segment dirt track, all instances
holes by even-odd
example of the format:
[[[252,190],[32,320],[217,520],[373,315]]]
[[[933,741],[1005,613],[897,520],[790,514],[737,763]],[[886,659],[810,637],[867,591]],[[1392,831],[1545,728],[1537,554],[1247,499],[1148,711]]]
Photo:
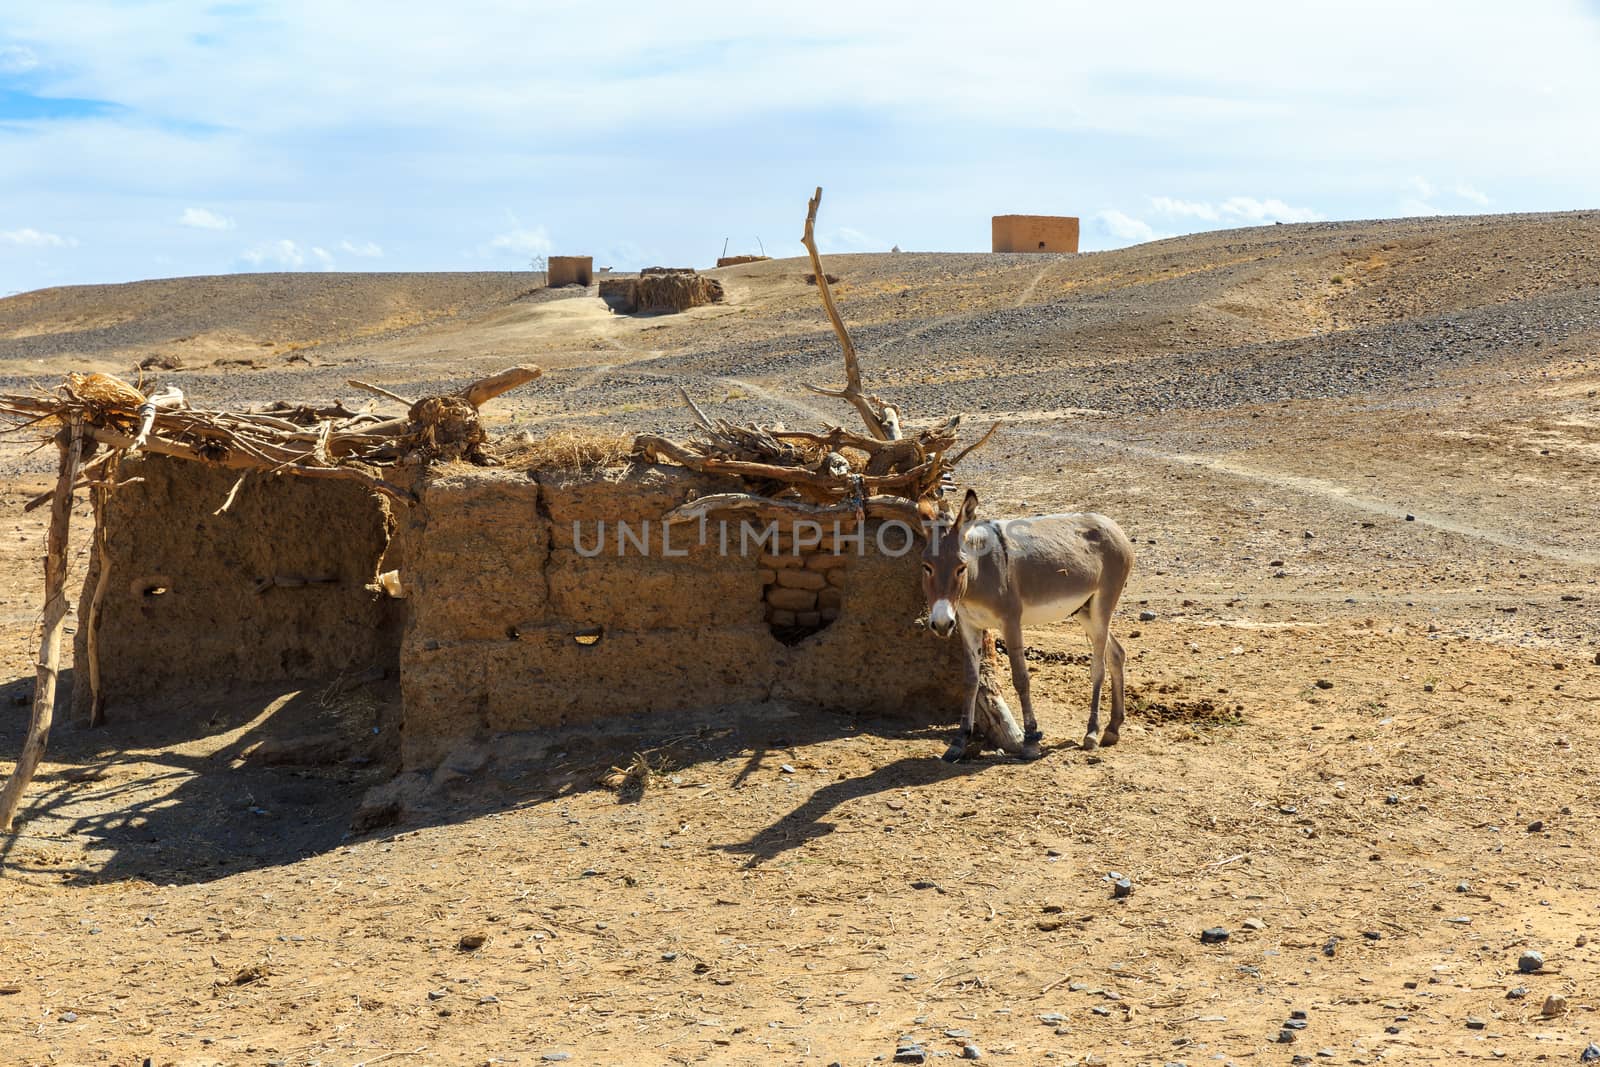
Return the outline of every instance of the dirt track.
[[[60,729],[21,834],[4,847],[0,1017],[21,1063],[530,1063],[566,1051],[574,1063],[888,1063],[902,1035],[953,1058],[965,1043],[1012,1063],[1426,1063],[1460,1059],[1571,1062],[1600,1035],[1596,845],[1600,452],[1600,216],[1567,215],[1276,227],[1214,234],[1084,257],[868,256],[830,259],[873,386],[919,415],[985,411],[1005,426],[964,472],[998,511],[1092,508],[1116,516],[1137,540],[1141,559],[1118,620],[1136,699],[1121,746],[1090,755],[1074,749],[1088,698],[1082,638],[1068,626],[1032,632],[1036,693],[1053,750],[1041,763],[940,764],[944,730],[764,708],[462,753],[411,825],[346,839],[350,815],[382,761],[274,765],[250,750],[265,740],[387,728],[388,690],[178,708],[170,722]],[[189,394],[233,401],[334,395],[351,374],[412,391],[529,358],[551,373],[504,412],[506,426],[600,423],[638,430],[681,425],[677,382],[729,417],[845,418],[797,384],[836,378],[836,351],[796,261],[723,270],[730,303],[660,320],[609,317],[592,298],[471,301],[471,312],[300,350],[310,365],[267,359],[256,372],[207,368],[177,375]],[[13,459],[3,590],[9,688],[0,751],[15,752],[23,721],[40,515],[19,513],[41,461]],[[594,781],[639,753],[660,770],[640,795],[620,797]],[[33,357],[0,341],[11,387]],[[111,356],[63,346],[44,370]],[[116,293],[85,293],[82,314],[115,312]],[[1526,948],[1548,958],[1544,974],[1516,973]],[[1132,879],[1128,900],[1111,900],[1111,871]],[[206,306],[214,331],[233,321],[225,304]],[[1550,993],[1567,997],[1563,1013],[1540,1015]],[[1294,1011],[1307,1025],[1276,1041]]]

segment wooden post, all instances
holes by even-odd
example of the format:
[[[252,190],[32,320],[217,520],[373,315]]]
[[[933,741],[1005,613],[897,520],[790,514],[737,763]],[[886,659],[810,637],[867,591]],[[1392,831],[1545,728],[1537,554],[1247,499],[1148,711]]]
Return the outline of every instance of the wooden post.
[[[105,698],[101,675],[98,637],[104,598],[109,586],[110,570],[109,547],[109,504],[111,497],[111,486],[115,485],[120,465],[120,453],[113,453],[106,467],[102,485],[91,490],[93,505],[93,551],[98,564],[98,572],[90,603],[88,618],[80,621],[84,628],[87,665],[91,696],[89,726],[94,727],[104,725]],[[235,485],[235,492],[249,472],[245,471]],[[233,500],[231,493],[223,509]]]
[[[42,633],[29,731],[13,771],[0,794],[0,832],[12,831],[14,814],[46,748],[53,717],[61,642],[69,607],[65,586],[73,490],[81,457],[84,432],[83,415],[76,414],[58,436],[60,455],[58,479],[53,497],[44,569],[45,593]]]
[[[968,755],[977,755],[986,747],[999,749],[1013,755],[1022,754],[1024,747],[1023,733],[1003,697],[998,674],[998,656],[993,632],[986,630],[983,635],[983,643],[980,659],[980,683],[974,723],[974,736],[968,751]]]

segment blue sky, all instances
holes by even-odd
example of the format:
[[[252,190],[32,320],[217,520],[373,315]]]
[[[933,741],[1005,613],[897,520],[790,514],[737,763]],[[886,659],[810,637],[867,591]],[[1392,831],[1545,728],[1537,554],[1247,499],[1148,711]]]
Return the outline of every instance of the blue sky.
[[[985,250],[995,213],[1079,214],[1088,250],[1178,233],[1261,222],[1600,207],[1600,4],[1546,0],[1412,4],[1399,0],[1094,4],[1066,2],[770,4],[708,0],[690,5],[326,0],[0,0],[0,294],[54,285],[247,270],[524,270],[535,254],[592,254],[605,266],[708,265],[722,249],[796,255],[806,196],[818,183],[827,189],[819,238],[824,250]]]

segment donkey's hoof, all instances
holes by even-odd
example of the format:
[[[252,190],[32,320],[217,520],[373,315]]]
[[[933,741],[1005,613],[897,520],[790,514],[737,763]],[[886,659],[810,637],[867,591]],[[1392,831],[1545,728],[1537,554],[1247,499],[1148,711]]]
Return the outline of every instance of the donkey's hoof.
[[[967,741],[961,740],[951,744],[941,758],[944,762],[951,763],[961,762],[966,757],[968,750]]]
[[[1041,730],[1034,728],[1026,731],[1023,739],[1025,744],[1036,744],[1043,740],[1043,735]]]
[[[1099,743],[1093,734],[1085,736],[1081,747],[1085,751],[1094,751],[1099,747]]]
[[[1118,733],[1109,730],[1102,734],[1100,741],[1101,747],[1108,747],[1116,745],[1121,737]]]
[[[1019,755],[1019,759],[1030,762],[1038,760],[1042,758],[1044,753],[1040,744],[1037,740],[1025,744]]]

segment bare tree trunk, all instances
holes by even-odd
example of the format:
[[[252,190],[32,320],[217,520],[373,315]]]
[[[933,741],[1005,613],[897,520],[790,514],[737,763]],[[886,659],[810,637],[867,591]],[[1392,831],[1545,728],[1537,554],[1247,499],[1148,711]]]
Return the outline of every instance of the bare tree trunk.
[[[1012,755],[1022,754],[1024,746],[1023,733],[1003,697],[998,672],[998,657],[994,634],[985,630],[980,658],[980,677],[978,698],[975,716],[973,744],[979,751],[968,750],[970,755],[977,755],[984,747],[1000,749]]]
[[[96,727],[104,724],[105,699],[101,677],[98,635],[104,597],[109,586],[110,564],[108,545],[109,531],[109,504],[120,465],[120,453],[116,453],[106,466],[106,472],[102,486],[93,489],[94,553],[99,567],[90,603],[88,618],[83,621],[88,673],[91,694],[90,725]]]
[[[45,598],[42,633],[30,727],[13,772],[0,793],[0,832],[11,832],[17,807],[45,752],[52,723],[57,684],[61,641],[68,609],[65,585],[73,490],[81,457],[84,428],[82,416],[77,414],[59,436],[60,456],[58,480],[52,503],[45,566]]]

